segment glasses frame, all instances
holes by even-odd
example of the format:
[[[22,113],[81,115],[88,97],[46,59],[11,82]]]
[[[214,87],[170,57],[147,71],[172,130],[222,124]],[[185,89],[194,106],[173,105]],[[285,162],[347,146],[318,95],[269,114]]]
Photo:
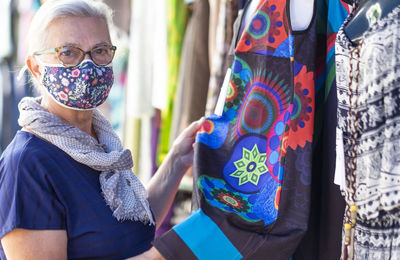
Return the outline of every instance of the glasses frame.
[[[86,55],[87,53],[95,65],[103,67],[108,65],[112,62],[115,55],[115,51],[117,50],[117,47],[113,45],[101,45],[94,47],[90,50],[89,51],[85,51],[80,48],[75,46],[68,45],[66,46],[62,46],[41,51],[34,52],[33,55],[35,56],[39,56],[44,54],[57,53],[57,58],[58,60],[64,67],[69,68],[78,66],[84,59]],[[72,47],[78,49],[82,54],[82,59],[75,65],[65,64],[61,61],[60,56],[60,50],[68,47]],[[112,57],[110,62],[106,64],[97,64],[92,57],[92,51],[100,47],[110,47],[110,48],[112,52]]]

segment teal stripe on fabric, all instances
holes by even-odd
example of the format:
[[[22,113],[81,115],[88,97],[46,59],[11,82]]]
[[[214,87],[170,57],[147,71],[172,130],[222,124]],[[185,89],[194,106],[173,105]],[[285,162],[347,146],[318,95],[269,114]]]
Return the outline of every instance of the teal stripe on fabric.
[[[243,257],[239,251],[235,247],[210,217],[209,217],[200,209],[194,212],[193,212],[191,216],[179,225],[173,227],[174,230],[187,245],[194,254],[197,257],[201,260],[233,260],[240,259]]]

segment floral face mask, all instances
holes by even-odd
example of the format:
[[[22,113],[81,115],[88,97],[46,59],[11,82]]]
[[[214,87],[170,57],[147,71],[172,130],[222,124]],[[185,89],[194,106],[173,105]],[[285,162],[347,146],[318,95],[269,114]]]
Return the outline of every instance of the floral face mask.
[[[86,60],[76,67],[65,68],[64,66],[56,64],[44,64],[44,73],[41,82],[52,97],[60,104],[68,108],[79,110],[88,110],[93,109],[104,103],[107,98],[114,81],[113,71],[112,66],[106,66],[102,67],[95,65],[91,60]]]

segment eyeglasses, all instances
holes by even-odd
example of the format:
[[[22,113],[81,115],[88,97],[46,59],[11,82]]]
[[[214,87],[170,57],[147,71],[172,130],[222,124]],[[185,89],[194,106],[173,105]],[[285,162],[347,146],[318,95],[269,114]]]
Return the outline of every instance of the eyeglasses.
[[[74,67],[79,65],[83,61],[86,54],[89,54],[90,58],[96,65],[101,66],[105,66],[111,63],[114,57],[117,47],[112,45],[101,45],[93,48],[89,51],[84,51],[78,47],[70,46],[63,46],[50,49],[33,53],[33,55],[37,56],[50,53],[57,53],[57,57],[60,63],[66,67]]]

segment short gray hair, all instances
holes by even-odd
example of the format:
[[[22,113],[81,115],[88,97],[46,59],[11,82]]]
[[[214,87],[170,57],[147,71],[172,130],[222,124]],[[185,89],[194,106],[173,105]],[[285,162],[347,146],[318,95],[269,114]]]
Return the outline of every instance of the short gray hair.
[[[39,9],[35,15],[31,23],[27,38],[28,50],[28,55],[32,55],[35,51],[39,51],[46,47],[47,33],[48,26],[56,19],[68,17],[94,17],[104,19],[108,26],[109,30],[112,26],[112,11],[104,2],[97,0],[47,0]]]

